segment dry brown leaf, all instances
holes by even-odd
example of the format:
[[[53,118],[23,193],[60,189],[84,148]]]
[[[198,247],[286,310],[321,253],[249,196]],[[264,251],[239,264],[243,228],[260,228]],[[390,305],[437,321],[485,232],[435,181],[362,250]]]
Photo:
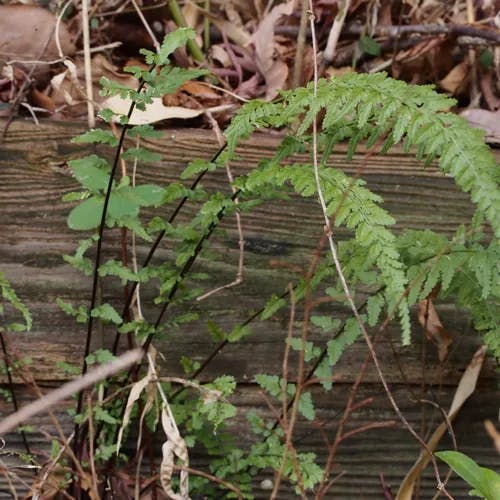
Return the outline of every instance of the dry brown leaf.
[[[211,56],[212,60],[217,61],[222,67],[226,68],[231,66],[231,60],[227,52],[222,45],[213,45],[211,48]]]
[[[488,71],[484,72],[480,75],[479,82],[481,91],[488,110],[493,111],[500,109],[500,96],[496,96],[495,89],[500,90],[500,82],[498,78],[494,78],[493,71]],[[497,63],[497,68],[500,69],[499,65]],[[500,11],[499,13],[499,21],[500,19]]]
[[[68,105],[70,107],[65,110],[65,114],[72,115],[77,115],[83,112],[86,108],[84,88],[84,81],[85,75],[83,61],[80,59],[75,59],[76,64],[69,60],[63,61],[68,69],[53,77],[51,81],[52,91],[50,95],[56,106]],[[130,74],[120,71],[118,67],[109,62],[103,54],[98,54],[93,57],[91,62],[92,68],[92,78],[93,82],[95,99],[98,103],[103,99],[99,97],[100,84],[100,80],[103,76],[111,80],[117,81],[121,84],[130,88],[137,88],[138,84],[138,80]],[[139,65],[143,64],[135,61],[129,61],[128,64]]]
[[[278,20],[284,15],[292,15],[294,7],[294,1],[289,1],[285,3],[277,5],[262,20],[252,38],[255,48],[257,67],[264,78],[267,86],[265,99],[269,100],[273,99],[277,94],[279,90],[283,88],[288,76],[288,67],[283,61],[274,58],[275,50],[274,27]]]
[[[442,324],[432,301],[429,297],[419,303],[418,319],[422,327],[424,328],[427,338],[435,344],[438,348],[438,354],[440,362],[443,362],[446,358],[448,354],[448,347],[452,342],[452,338],[444,328]]]
[[[197,110],[176,106],[164,106],[161,98],[153,98],[152,103],[147,105],[144,111],[135,108],[129,121],[129,125],[143,125],[169,119],[187,119],[196,117],[204,113],[204,109]],[[117,95],[104,100],[102,107],[110,109],[117,114],[127,114],[132,102],[130,99],[123,99]]]
[[[186,25],[194,28],[197,27],[200,19],[200,11],[195,4],[188,2],[182,7],[182,14],[186,23]]]
[[[500,452],[500,433],[496,428],[494,424],[490,420],[486,420],[484,423],[485,428],[488,434],[492,440],[495,448],[499,454]]]
[[[452,422],[467,399],[473,394],[485,357],[486,351],[486,347],[482,346],[474,355],[461,378],[456,391],[450,408],[448,412],[448,421]],[[419,457],[400,485],[396,500],[411,500],[416,482],[427,465],[430,461],[430,457],[426,451],[422,450]],[[436,429],[426,444],[429,451],[433,452],[444,434],[447,430],[447,422],[443,421]]]
[[[0,5],[0,60],[14,60],[29,61],[33,60],[50,61],[60,57],[56,44],[54,34],[57,18],[45,8],[32,5]],[[75,53],[75,47],[72,42],[68,31],[62,22],[59,29],[59,40],[64,57]],[[35,76],[41,78],[48,75],[49,66],[45,64],[38,64],[34,72]],[[49,42],[44,51],[47,41]],[[32,68],[26,64],[25,67]]]
[[[31,100],[35,106],[45,109],[52,112],[56,110],[56,106],[53,100],[48,96],[42,92],[35,88],[31,89]]]
[[[237,25],[219,17],[212,14],[206,10],[201,8],[189,1],[190,4],[195,5],[195,8],[211,21],[219,30],[220,32],[225,34],[227,37],[238,45],[244,47],[249,44],[251,40],[251,36],[249,32],[242,26]]]
[[[469,109],[462,112],[461,114],[469,123],[473,127],[482,129],[485,133],[485,138],[486,142],[500,144],[500,110],[494,112],[482,109]]]
[[[439,85],[442,89],[451,94],[454,95],[465,85],[468,77],[469,71],[469,66],[467,62],[462,62],[451,69],[447,75],[443,79],[439,81]]]
[[[92,68],[92,73],[93,81],[97,83],[100,81],[103,76],[111,80],[118,80],[120,84],[136,89],[140,81],[129,73],[122,72],[118,67],[114,65],[102,54],[98,54],[93,57],[91,62]],[[146,70],[147,68],[143,61],[133,59],[129,59],[124,66],[138,66]]]
[[[219,94],[214,90],[205,84],[197,81],[192,80],[184,83],[179,89],[190,94],[196,97],[201,98],[214,100],[220,98]]]
[[[241,18],[233,3],[233,0],[225,0],[224,5],[224,7],[227,17],[229,21],[230,22],[240,27],[243,27],[243,23]]]

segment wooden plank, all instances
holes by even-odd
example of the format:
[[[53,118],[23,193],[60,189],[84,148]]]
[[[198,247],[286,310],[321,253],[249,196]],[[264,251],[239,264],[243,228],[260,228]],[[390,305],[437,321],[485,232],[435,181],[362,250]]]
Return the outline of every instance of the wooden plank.
[[[379,475],[383,474],[386,481],[395,490],[405,474],[411,467],[419,452],[418,446],[403,427],[399,424],[383,429],[373,429],[347,440],[341,444],[333,471],[333,475],[345,472],[326,497],[357,500],[361,498],[373,500],[383,498]],[[347,384],[337,384],[332,393],[321,393],[321,389],[313,388],[314,397],[319,404],[318,414],[314,424],[299,421],[294,434],[299,451],[314,452],[321,458],[320,463],[324,464],[326,454],[324,436],[332,441],[350,389]],[[453,426],[460,450],[479,460],[482,465],[495,469],[498,465],[498,456],[486,438],[482,420],[490,416],[491,403],[483,385],[474,395],[458,417]],[[453,396],[453,388],[447,386],[425,394],[411,394],[407,385],[399,384],[392,387],[394,395],[410,423],[424,434],[429,427],[422,427],[422,411],[426,411],[424,421],[438,423],[440,418],[438,410],[413,400],[414,396],[436,400],[446,408]],[[238,414],[232,426],[238,433],[238,445],[244,449],[252,442],[253,436],[241,430],[246,428],[246,418],[249,412],[253,411],[264,417],[272,418],[270,411],[266,408],[261,392],[251,385],[244,385],[237,390],[233,399],[238,405]],[[375,398],[371,404],[355,412],[348,422],[347,431],[375,422],[394,420],[394,415],[378,385],[366,384],[358,392],[358,402],[369,397]],[[49,416],[41,415],[32,420],[36,431],[28,436],[34,450],[47,450],[46,438],[39,431],[45,431],[55,434]],[[421,498],[428,499],[434,495],[436,484],[433,471],[429,466],[424,474],[421,489]],[[467,498],[468,486],[460,479],[454,475],[449,482],[449,491],[458,499]],[[208,458],[195,450],[189,455],[192,467],[208,470]],[[260,488],[260,482],[265,478],[272,479],[272,475],[259,475],[255,480],[255,494],[258,499],[269,499],[269,492]],[[11,434],[6,437],[6,450],[23,449],[17,434]],[[72,427],[69,417],[59,410],[58,415],[67,434],[71,433]],[[156,458],[161,456],[160,448],[165,437],[159,432],[153,440]],[[279,498],[296,498],[285,482]],[[5,478],[0,477],[0,498],[11,498],[6,493]],[[439,449],[452,449],[453,445],[449,436],[445,436]],[[133,439],[123,451],[130,456],[134,456]],[[2,459],[8,463],[16,463],[15,458],[6,456]],[[7,409],[4,401],[0,406],[1,413]],[[495,391],[494,382],[488,386],[490,391]],[[447,470],[443,467],[440,472],[444,475]],[[24,395],[22,403],[28,402]],[[29,471],[24,471],[24,478]]]
[[[67,380],[68,375],[56,365],[58,360],[80,365],[86,329],[63,314],[55,303],[56,296],[75,303],[88,303],[91,283],[62,261],[61,254],[72,253],[80,236],[66,226],[70,205],[61,202],[62,195],[78,188],[65,162],[92,152],[94,147],[72,144],[69,139],[84,129],[82,124],[46,122],[39,128],[29,122],[18,121],[12,125],[0,150],[0,267],[33,313],[34,323],[32,332],[9,336],[19,354],[32,358],[36,380],[43,385],[56,385]],[[202,362],[217,346],[209,337],[206,326],[207,316],[228,330],[260,308],[269,295],[282,292],[296,277],[290,270],[268,266],[271,259],[287,260],[299,265],[307,265],[323,229],[321,214],[315,200],[293,200],[269,203],[243,216],[246,245],[245,279],[239,287],[224,291],[190,307],[204,319],[172,333],[158,347],[164,355],[163,372],[169,375],[182,375],[179,357],[184,354]],[[442,176],[434,166],[424,170],[420,162],[398,149],[382,157],[372,157],[362,171],[369,187],[384,197],[385,205],[398,220],[396,230],[406,227],[421,229],[426,228],[449,234],[470,218],[473,208],[467,196],[456,189],[452,179]],[[438,311],[454,341],[449,359],[441,366],[433,347],[426,346],[427,356],[424,366],[422,362],[422,335],[414,319],[414,343],[408,349],[398,346],[398,325],[391,325],[386,336],[377,347],[388,380],[396,389],[398,400],[414,425],[420,420],[420,406],[408,402],[408,387],[435,384],[444,408],[448,404],[463,370],[479,343],[466,314],[445,304],[438,304]],[[340,461],[350,472],[338,482],[338,498],[377,498],[381,497],[377,474],[381,472],[396,485],[416,457],[418,448],[404,431],[378,430],[343,447]],[[221,350],[200,378],[206,380],[223,373],[233,374],[242,385],[234,400],[241,412],[240,427],[247,409],[266,411],[258,390],[252,383],[255,373],[279,373],[287,321],[287,310],[269,322],[254,322],[252,335]],[[196,158],[208,159],[218,147],[213,133],[202,130],[165,130],[162,139],[147,142],[148,148],[164,155],[160,165],[140,165],[138,180],[166,185],[176,179],[189,160]],[[486,466],[495,461],[482,426],[484,418],[496,418],[495,391],[495,363],[487,360],[477,393],[457,422],[457,432],[474,457]],[[215,262],[201,259],[196,268],[208,273],[207,290],[234,279],[238,255],[234,219],[223,219],[222,230],[210,241],[210,247],[220,258]],[[366,347],[360,341],[345,353],[335,371],[337,390],[321,397],[321,417],[333,430],[349,389],[366,354]],[[234,168],[238,173],[247,171],[272,154],[279,138],[269,133],[257,136],[241,146]],[[378,397],[372,409],[361,412],[356,424],[392,416],[381,390],[376,373],[370,367],[364,380],[362,395]],[[353,174],[364,159],[361,153],[351,163],[345,160],[345,147],[332,154],[331,164]],[[223,171],[209,174],[203,183],[207,188],[228,189]],[[106,255],[119,257],[120,246],[117,234],[107,233],[105,239]],[[317,433],[303,441],[304,447],[324,455],[324,446]],[[157,260],[173,258],[171,246],[166,243],[158,253]],[[102,337],[95,336],[94,347],[110,346],[110,331]],[[122,296],[118,286],[106,286],[104,297]],[[423,498],[430,498],[434,483],[430,475],[425,484]],[[144,306],[147,317],[154,317],[155,310],[144,293]],[[19,436],[8,436],[10,446],[20,450]],[[327,340],[320,332],[312,330],[312,338],[322,342]],[[21,401],[29,400],[26,389],[18,386]],[[334,308],[333,314],[341,318],[348,316],[345,310]],[[183,216],[184,220],[193,214],[194,207],[187,206]],[[149,249],[141,244],[137,252],[142,259]],[[406,375],[408,386],[402,387],[400,366]],[[0,406],[0,415],[11,410],[4,401]],[[388,338],[395,339],[396,358]],[[458,491],[465,492],[465,487],[455,482]],[[347,233],[339,231],[340,239]]]

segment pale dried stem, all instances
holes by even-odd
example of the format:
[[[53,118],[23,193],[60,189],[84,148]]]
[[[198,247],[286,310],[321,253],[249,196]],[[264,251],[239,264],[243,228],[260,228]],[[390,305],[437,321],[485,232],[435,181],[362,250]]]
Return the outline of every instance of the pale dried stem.
[[[85,82],[87,102],[88,124],[89,128],[95,128],[95,111],[93,95],[92,73],[90,49],[90,32],[89,25],[88,4],[88,0],[82,0],[82,22],[83,40],[84,58],[85,78]]]
[[[54,37],[59,56],[62,61],[67,56],[65,56],[62,50],[59,33],[62,19],[66,10],[73,2],[73,0],[68,0],[64,5],[57,16],[55,28]]]
[[[276,489],[276,483],[279,489],[279,482],[280,484],[283,472],[281,464],[283,464],[289,451],[290,452],[294,470],[296,474],[300,481],[299,488],[302,482],[300,470],[297,457],[297,453],[291,442],[290,445],[288,448],[284,448],[288,451],[282,454],[282,459],[280,462],[280,470],[276,472],[275,477],[275,483],[270,498],[271,499]],[[280,425],[286,435],[290,432],[290,427],[285,428],[282,421],[280,413],[275,409],[268,397],[264,392],[261,392],[261,396],[262,396],[268,408],[274,417],[276,422]],[[301,487],[302,499],[306,495]]]
[[[142,349],[135,349],[126,353],[107,364],[100,366],[80,377],[71,381],[45,395],[40,394],[39,399],[25,406],[18,411],[8,416],[0,422],[0,436],[16,428],[22,422],[27,420],[35,415],[47,410],[59,402],[104,379],[127,368],[140,360],[142,356]]]
[[[139,455],[137,461],[136,472],[135,477],[134,496],[134,500],[140,500],[140,493],[141,489],[140,480],[140,471],[142,463],[143,455],[143,451],[141,448],[139,451]]]
[[[492,440],[495,447],[495,448],[499,454],[500,452],[500,434],[495,427],[495,426],[491,420],[486,420],[484,423],[485,428],[488,434]]]
[[[290,433],[290,427],[288,423],[288,412],[287,414],[288,404],[287,390],[288,380],[288,364],[294,327],[296,306],[296,297],[292,286],[289,284],[288,286],[290,298],[290,311],[286,343],[282,363],[281,397],[282,407],[282,414],[279,418],[282,426],[287,436],[287,443],[283,450],[279,469],[275,475],[274,486],[271,494],[270,499],[276,498],[279,491],[281,481],[288,452],[288,437]]]
[[[308,4],[308,0],[302,0],[302,8],[299,29],[297,37],[296,53],[295,58],[295,62],[293,70],[292,88],[296,88],[301,84],[301,80],[303,68],[304,51],[306,39],[306,32],[308,19],[307,8]]]
[[[323,58],[327,63],[333,61],[338,41],[346,16],[351,4],[351,0],[344,0],[339,2],[338,3],[338,12],[335,18],[331,29],[329,35],[326,47],[323,54]],[[312,0],[309,0],[309,10],[313,12]],[[315,53],[314,58],[318,57]],[[314,26],[310,28],[313,30]],[[312,38],[315,38],[314,34]]]
[[[91,475],[92,483],[92,487],[94,492],[98,493],[97,474],[95,464],[94,441],[95,433],[94,429],[94,425],[92,403],[92,398],[90,392],[87,395],[88,413],[89,417],[88,418],[89,442],[89,460]]]
[[[213,475],[207,473],[200,470],[193,469],[189,467],[174,465],[174,470],[185,471],[193,475],[199,476],[207,479],[226,488],[236,494],[238,499],[241,500],[243,499],[241,492],[235,485],[217,477]]]
[[[282,363],[282,381],[281,385],[282,417],[283,425],[286,429],[288,425],[287,411],[288,405],[287,391],[286,391],[288,375],[288,364],[294,327],[296,306],[296,298],[293,286],[288,283],[288,287],[290,299],[290,315],[288,325],[287,339],[285,346],[285,350]]]
[[[70,450],[70,444],[74,437],[74,433],[72,433],[63,444],[60,448],[57,454],[51,461],[45,469],[44,473],[40,481],[33,492],[33,500],[40,500],[40,495],[42,491],[44,485],[48,479],[52,471],[59,462],[61,458],[68,448]]]
[[[346,281],[340,261],[338,257],[336,246],[334,241],[330,222],[320,180],[319,173],[317,146],[317,121],[316,118],[313,122],[312,146],[313,162],[317,193],[323,214],[325,224],[325,228],[332,258],[346,298],[367,345],[377,373],[382,384],[387,397],[399,419],[428,454],[433,465],[438,485],[438,490],[447,495],[444,487],[435,458],[423,440],[413,428],[401,411],[394,398],[385,378],[372,342],[357,308],[355,304],[349,287]],[[310,12],[310,24],[313,44],[314,76],[313,97],[317,96],[318,77],[317,46],[315,34],[314,15],[312,0],[309,0]]]
[[[9,469],[3,462],[4,461],[0,460],[0,470],[2,471],[7,483],[9,492],[11,493],[12,497],[16,500],[18,500],[18,497],[13,482],[12,484],[11,475],[13,474]],[[14,474],[16,476],[16,480],[21,478],[19,478]]]
[[[244,260],[244,249],[245,243],[241,220],[241,216],[237,207],[235,214],[238,236],[239,255],[238,262],[238,267],[235,279],[229,283],[218,287],[198,297],[197,300],[201,301],[221,291],[238,285],[243,282]],[[225,141],[222,132],[217,122],[210,111],[206,109],[205,113],[210,122],[217,137],[220,147],[224,147]],[[233,184],[234,180],[231,169],[228,162],[225,163],[226,173],[233,194],[237,191]],[[234,200],[235,205],[237,206],[239,202],[238,196]]]
[[[470,95],[470,102],[469,107],[474,108],[478,107],[481,96],[478,86],[478,79],[476,59],[476,51],[472,48],[468,50],[469,66],[469,71],[471,76]],[[473,25],[475,22],[475,11],[474,4],[473,0],[466,0],[467,10],[467,20],[469,25]]]

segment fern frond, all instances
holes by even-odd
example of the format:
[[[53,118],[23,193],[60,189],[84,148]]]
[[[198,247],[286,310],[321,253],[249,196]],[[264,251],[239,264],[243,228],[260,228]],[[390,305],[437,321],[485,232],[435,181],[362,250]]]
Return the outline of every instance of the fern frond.
[[[426,298],[437,285],[443,296],[453,296],[459,304],[469,309],[476,329],[483,333],[485,342],[496,356],[500,358],[500,343],[498,337],[500,330],[498,319],[500,315],[500,246],[495,240],[486,247],[477,242],[461,240],[460,232],[450,241],[445,237],[428,231],[407,231],[398,238],[398,245],[403,261],[408,267],[408,277],[410,284],[408,299],[410,305]]]
[[[318,142],[325,164],[337,142],[349,140],[348,155],[349,159],[363,139],[371,147],[382,135],[386,136],[382,154],[395,144],[404,141],[405,151],[416,148],[416,156],[428,164],[436,158],[443,173],[452,176],[459,187],[470,195],[477,207],[475,227],[485,216],[498,238],[500,234],[500,169],[483,141],[483,134],[469,126],[465,120],[445,111],[455,104],[453,100],[435,92],[432,86],[414,86],[377,74],[347,74],[339,78],[319,81],[315,97],[312,83],[306,87],[283,92],[279,103],[249,103],[237,114],[227,132],[230,150],[234,151],[239,140],[246,137],[258,128],[292,126],[297,130],[294,138],[282,144],[273,160],[266,161],[244,181],[244,189],[251,191],[268,183],[291,183],[296,192],[304,196],[313,196],[316,192],[311,164],[279,167],[279,163],[311,141],[307,131],[320,112],[325,110]],[[379,205],[382,200],[364,187],[362,182],[350,179],[341,172],[322,166],[320,172],[330,215],[335,213],[335,223],[344,225],[354,231],[356,243],[366,249],[366,265],[376,265],[380,271],[380,278],[385,287],[385,296],[389,310],[398,304],[404,343],[409,342],[409,322],[408,305],[404,291],[409,278],[412,285],[408,299],[410,304],[426,296],[438,284],[446,291],[454,289],[457,275],[465,263],[474,280],[484,285],[479,294],[482,302],[494,286],[495,277],[483,268],[494,269],[493,253],[483,254],[475,248],[472,260],[459,251],[448,253],[437,259],[427,272],[421,273],[418,268],[410,265],[407,277],[393,234],[386,228],[394,221]],[[472,312],[490,333],[495,323],[484,319],[488,314],[479,303]],[[434,244],[435,252],[427,257],[432,258],[440,252]],[[461,294],[470,293],[470,287],[465,287]]]
[[[323,79],[319,81],[316,98],[313,97],[313,85],[282,93],[283,101],[277,104],[263,103],[247,103],[234,119],[227,134],[230,147],[234,148],[237,142],[258,128],[275,127],[302,121],[296,135],[300,138],[304,135],[320,111],[326,110],[321,129],[337,135],[331,142],[351,137],[350,151],[354,150],[358,141],[368,136],[370,145],[383,133],[389,133],[387,147],[405,140],[405,147],[415,146],[419,157],[432,161],[436,156],[443,173],[452,175],[459,187],[470,194],[473,201],[494,229],[496,236],[500,236],[500,192],[499,188],[500,170],[483,139],[483,133],[469,126],[465,119],[444,111],[454,105],[455,101],[435,92],[432,86],[414,86],[389,78],[384,73],[372,74],[347,74],[329,81]]]
[[[409,311],[405,296],[405,289],[407,281],[404,266],[400,260],[395,237],[387,227],[395,223],[394,219],[378,204],[383,200],[364,186],[364,181],[352,179],[339,170],[322,166],[320,173],[328,215],[335,215],[334,222],[336,226],[344,225],[354,232],[357,244],[364,248],[365,269],[375,265],[380,271],[380,279],[385,288],[385,295],[389,311],[397,308],[403,332],[403,343],[407,344],[410,340],[410,330]],[[258,190],[267,183],[279,185],[288,184],[292,186],[295,192],[305,197],[316,196],[316,191],[313,168],[309,164],[301,165],[297,164],[280,166],[273,162],[265,162],[247,176],[243,188],[245,192]]]

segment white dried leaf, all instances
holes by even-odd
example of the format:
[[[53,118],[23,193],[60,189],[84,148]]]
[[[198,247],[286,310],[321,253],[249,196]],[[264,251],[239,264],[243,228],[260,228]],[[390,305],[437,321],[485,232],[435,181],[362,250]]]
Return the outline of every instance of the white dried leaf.
[[[186,470],[181,470],[180,475],[180,493],[175,493],[172,488],[172,478],[176,456],[180,460],[183,466],[189,467],[189,460],[186,443],[180,434],[178,428],[165,408],[162,411],[162,425],[168,440],[162,445],[162,460],[160,468],[160,478],[161,484],[166,494],[174,500],[184,500],[189,499],[189,491],[188,474]]]
[[[148,374],[132,386],[127,402],[125,410],[121,427],[120,427],[117,439],[117,450],[116,452],[118,455],[120,448],[124,430],[127,426],[130,420],[130,416],[135,403],[139,398],[145,388],[147,387],[151,380],[151,376],[148,371]]]
[[[187,119],[196,117],[204,113],[204,109],[198,110],[175,106],[164,106],[161,98],[153,98],[153,102],[147,106],[144,111],[135,108],[129,121],[129,125],[143,125],[169,119]],[[122,99],[118,94],[107,99],[102,103],[102,107],[110,109],[115,113],[119,115],[125,115],[127,114],[132,102],[130,99]],[[118,121],[117,116],[115,121]]]

